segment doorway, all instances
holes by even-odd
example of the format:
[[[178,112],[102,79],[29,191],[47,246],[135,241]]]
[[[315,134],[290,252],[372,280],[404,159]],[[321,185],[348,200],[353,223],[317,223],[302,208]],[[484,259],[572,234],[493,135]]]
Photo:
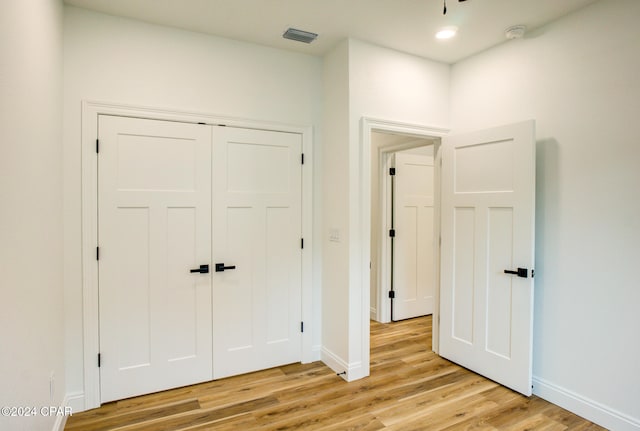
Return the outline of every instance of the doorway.
[[[371,319],[385,323],[433,313],[435,282],[434,217],[435,213],[434,200],[434,151],[437,143],[434,139],[387,132],[373,131],[371,135],[372,148],[371,173],[371,257],[372,267],[370,280],[371,292]]]
[[[369,375],[370,369],[370,322],[372,315],[370,282],[373,271],[374,262],[371,256],[371,195],[372,158],[378,157],[379,151],[373,149],[371,138],[372,132],[380,132],[433,140],[435,147],[434,151],[435,159],[435,179],[434,188],[436,192],[435,201],[438,208],[440,183],[440,144],[441,138],[447,135],[449,130],[444,128],[430,127],[387,120],[363,117],[361,121],[360,148],[361,162],[359,172],[359,182],[361,194],[360,229],[360,274],[359,281],[362,286],[361,314],[363,321],[361,328],[361,361],[363,365],[358,372],[349,374],[349,381]],[[439,283],[436,283],[432,328],[432,350],[437,354],[439,349],[439,324],[438,320],[439,312]],[[437,218],[435,231],[439,232],[439,221]],[[373,294],[377,296],[378,288]],[[438,263],[435,268],[440,268]]]
[[[390,298],[390,292],[395,290],[392,285],[395,278],[392,270],[394,266],[393,255],[400,256],[392,250],[392,240],[390,230],[394,227],[393,212],[390,203],[393,187],[390,175],[390,168],[395,167],[395,155],[413,155],[431,160],[431,184],[427,185],[433,190],[430,204],[431,208],[430,233],[435,239],[435,232],[439,232],[439,162],[440,136],[438,132],[409,126],[384,123],[378,124],[366,132],[370,149],[370,239],[370,300],[369,309],[370,319],[377,322],[388,323],[395,319],[392,310],[392,301],[396,298]],[[430,259],[426,266],[432,269],[432,273],[425,276],[431,279],[433,290],[431,302],[433,308],[426,313],[419,313],[415,315],[433,314],[429,319],[429,337],[432,341],[431,350],[437,351],[437,327],[439,271],[439,252],[435,248],[437,243],[431,239],[429,253],[413,253],[412,257],[416,265],[420,265],[419,259]],[[415,242],[411,246],[418,246]]]
[[[438,208],[435,204],[437,178],[434,163],[439,145],[439,138],[379,130],[373,130],[370,137],[371,141],[371,229],[370,316],[372,320],[384,323],[433,313],[437,270],[437,252],[433,239],[435,235]],[[409,304],[410,310],[404,312],[397,302],[414,303],[410,297],[415,296],[409,290],[415,291],[418,282],[423,283],[428,282],[431,292],[428,306]],[[401,178],[397,175],[399,162],[415,172]],[[398,209],[402,200],[414,201],[418,199],[424,202],[405,202],[408,212]],[[421,234],[424,238],[416,239],[419,218]],[[398,227],[406,230],[400,234]]]

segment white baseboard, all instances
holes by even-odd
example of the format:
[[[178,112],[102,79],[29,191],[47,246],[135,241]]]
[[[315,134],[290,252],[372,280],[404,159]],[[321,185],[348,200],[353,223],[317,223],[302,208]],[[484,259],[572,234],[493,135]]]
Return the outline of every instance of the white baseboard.
[[[377,313],[377,309],[374,307],[370,307],[370,319],[373,320],[378,320]]]
[[[321,360],[338,375],[345,380],[349,382],[365,377],[368,375],[365,371],[360,361],[348,363],[341,358],[340,357],[324,347],[322,347],[322,356]]]
[[[321,347],[321,358],[322,362],[326,364],[330,368],[339,375],[344,378],[346,374],[341,374],[347,372],[348,368],[348,364],[344,361],[338,356],[329,350],[325,347]]]
[[[52,430],[55,431],[64,431],[66,424],[67,417],[65,416],[56,416],[56,419],[53,426]]]
[[[74,393],[70,393],[66,395],[67,405],[71,407],[74,414],[81,412],[86,410],[85,405],[85,401],[84,392],[76,392]]]
[[[361,361],[356,361],[358,362],[351,363],[347,372],[347,381],[349,382],[367,377],[369,373],[368,367],[366,370]]]
[[[64,431],[64,430],[68,416],[64,415],[58,415],[57,413],[53,426],[52,431]],[[65,411],[65,408],[70,407],[70,398],[67,394],[63,399],[59,407],[61,411]],[[72,413],[76,411],[72,411]]]
[[[554,384],[534,375],[533,380],[533,393],[538,396],[608,429],[618,431],[640,431],[640,419],[634,418],[575,393],[567,389]]]

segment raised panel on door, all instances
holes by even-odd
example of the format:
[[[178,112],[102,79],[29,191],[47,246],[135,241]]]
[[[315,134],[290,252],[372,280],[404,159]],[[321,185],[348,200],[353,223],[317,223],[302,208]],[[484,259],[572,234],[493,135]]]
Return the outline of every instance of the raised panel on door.
[[[211,130],[209,126],[101,115],[99,121],[98,190],[100,347],[101,359],[100,375],[101,401],[105,402],[195,383],[211,379],[211,274],[190,273],[192,269],[211,262]]]
[[[475,301],[475,279],[474,281],[476,254],[476,241],[475,224],[476,212],[474,207],[455,207],[453,214],[453,234],[454,256],[452,269],[451,302],[451,336],[461,342],[473,345],[474,341]]]
[[[395,153],[395,162],[394,218],[395,226],[393,269],[393,285],[395,296],[392,302],[394,321],[432,314],[434,307],[434,291],[435,279],[433,246],[434,230],[434,174],[433,157],[408,153]]]
[[[236,268],[214,273],[214,377],[219,378],[301,361],[301,336],[300,331],[301,309],[301,138],[299,134],[221,127],[214,130],[214,145],[213,164],[215,201],[213,247],[214,261]]]
[[[440,326],[440,354],[445,357],[524,394],[531,395],[531,383],[534,233],[535,165],[535,146],[533,122],[525,122],[498,128],[445,138],[442,147],[442,252]],[[504,271],[516,271],[518,267],[527,269],[527,277],[521,277]]]

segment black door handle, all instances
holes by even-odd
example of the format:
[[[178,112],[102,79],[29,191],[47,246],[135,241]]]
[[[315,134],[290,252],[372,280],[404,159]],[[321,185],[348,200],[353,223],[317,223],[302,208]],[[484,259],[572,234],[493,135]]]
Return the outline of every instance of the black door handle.
[[[225,266],[225,264],[223,263],[216,263],[215,266],[215,272],[223,272],[226,270],[236,269],[236,267],[235,265],[229,266]]]
[[[519,277],[524,278],[528,278],[528,269],[524,268],[517,268],[517,271],[508,270],[504,270],[504,273],[507,274],[513,274],[518,276]]]
[[[200,265],[200,267],[195,269],[191,269],[190,272],[191,273],[203,273],[201,274],[209,273],[209,265]]]

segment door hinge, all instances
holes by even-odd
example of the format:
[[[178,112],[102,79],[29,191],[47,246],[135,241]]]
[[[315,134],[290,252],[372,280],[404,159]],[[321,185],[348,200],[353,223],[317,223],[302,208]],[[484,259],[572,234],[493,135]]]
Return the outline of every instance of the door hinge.
[[[388,296],[390,299],[394,299],[395,297],[395,291],[391,290],[388,292]]]
[[[395,176],[396,174],[396,168],[390,168],[389,171],[389,175],[391,176]]]
[[[99,153],[99,139],[96,139],[96,153]]]
[[[301,238],[301,249],[304,249],[304,238]]]
[[[304,153],[301,153],[301,163],[303,166],[305,162],[305,158]]]
[[[99,260],[99,254],[100,256],[99,248],[100,247],[96,247],[96,260]]]
[[[396,233],[395,229],[390,229],[389,232],[389,237],[394,238],[396,234]]]
[[[300,332],[303,333],[304,331],[304,322],[300,322]]]
[[[98,353],[98,359],[97,361],[98,367],[101,367],[101,353]]]

